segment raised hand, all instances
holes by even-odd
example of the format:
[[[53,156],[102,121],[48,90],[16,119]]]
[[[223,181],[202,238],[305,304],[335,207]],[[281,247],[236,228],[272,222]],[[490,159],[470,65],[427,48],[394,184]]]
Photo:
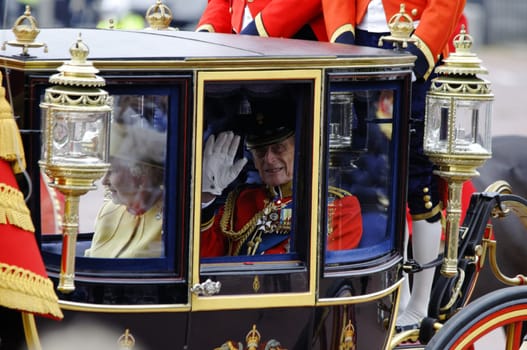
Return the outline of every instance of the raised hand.
[[[204,150],[203,163],[202,192],[209,193],[215,195],[220,195],[227,186],[235,180],[247,162],[247,158],[242,158],[234,162],[234,160],[240,141],[240,136],[236,135],[231,131],[220,132],[216,138],[213,134],[207,139]]]

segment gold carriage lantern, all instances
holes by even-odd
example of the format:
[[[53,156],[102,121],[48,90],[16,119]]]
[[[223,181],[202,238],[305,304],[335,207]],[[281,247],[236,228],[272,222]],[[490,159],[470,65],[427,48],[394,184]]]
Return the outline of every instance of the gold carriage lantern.
[[[62,232],[63,236],[61,267],[58,290],[65,293],[74,291],[75,252],[78,230],[78,213],[80,196],[95,188],[94,182],[102,177],[109,167],[108,158],[108,149],[111,108],[111,102],[108,93],[99,87],[106,85],[104,79],[95,75],[98,71],[91,63],[86,61],[89,51],[88,47],[84,44],[79,33],[78,41],[70,48],[71,60],[58,68],[59,73],[50,76],[49,82],[56,85],[46,89],[43,101],[40,105],[42,112],[43,142],[40,166],[50,179],[50,185],[65,195],[65,205]]]
[[[486,74],[487,70],[480,65],[481,60],[470,51],[472,44],[472,37],[468,35],[463,27],[460,32],[454,39],[455,52],[445,59],[444,64],[436,68],[437,77],[433,79],[426,101],[424,144],[424,151],[437,166],[436,173],[447,181],[449,190],[447,207],[445,256],[441,270],[442,275],[450,277],[457,275],[457,254],[459,242],[459,223],[461,216],[461,192],[463,183],[473,177],[480,175],[476,169],[491,157],[491,119],[493,95],[490,88],[490,82],[475,76],[479,74]]]

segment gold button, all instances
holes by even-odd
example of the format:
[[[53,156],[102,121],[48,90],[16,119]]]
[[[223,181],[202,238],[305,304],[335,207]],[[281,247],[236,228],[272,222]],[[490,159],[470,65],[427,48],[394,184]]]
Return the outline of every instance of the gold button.
[[[414,8],[414,9],[411,10],[412,17],[413,15],[414,17],[417,16],[418,12],[418,10]]]
[[[431,197],[430,195],[427,195],[423,196],[423,201],[426,202],[430,202],[431,198]]]
[[[427,209],[431,209],[432,207],[432,203],[430,202],[426,202],[425,205],[426,210]]]
[[[423,193],[428,193],[429,192],[429,188],[428,187],[424,187],[426,188],[423,188]]]

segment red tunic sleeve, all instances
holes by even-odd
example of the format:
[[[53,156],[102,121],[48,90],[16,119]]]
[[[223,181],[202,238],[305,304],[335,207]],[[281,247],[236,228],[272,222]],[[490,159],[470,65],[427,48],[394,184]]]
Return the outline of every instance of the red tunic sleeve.
[[[198,23],[196,31],[203,31],[223,33],[232,33],[231,17],[230,8],[230,2],[227,0],[209,0],[207,5]]]

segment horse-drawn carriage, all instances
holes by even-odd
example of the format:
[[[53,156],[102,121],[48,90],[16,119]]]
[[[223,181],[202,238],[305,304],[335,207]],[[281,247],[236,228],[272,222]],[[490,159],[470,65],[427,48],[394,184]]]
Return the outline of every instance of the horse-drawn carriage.
[[[521,322],[527,318],[527,291],[518,286],[484,298],[465,308],[487,251],[492,263],[494,241],[488,221],[491,217],[516,213],[524,217],[526,201],[509,193],[511,189],[502,182],[473,197],[465,219],[459,230],[459,273],[452,277],[437,275],[428,318],[421,328],[396,334],[394,327],[404,275],[420,269],[403,259],[408,168],[409,120],[413,56],[399,49],[394,51],[308,41],[161,30],[41,29],[37,41],[9,41],[1,55],[1,68],[25,146],[32,192],[28,201],[47,272],[55,284],[65,318],[59,322],[39,317],[25,324],[28,347],[38,349],[89,348],[118,349],[393,349],[398,348],[465,349],[490,330],[508,324],[508,349],[518,349],[521,344]],[[203,256],[202,171],[208,136],[231,129],[247,144],[247,118],[258,105],[291,120],[295,147],[290,206],[274,219],[272,211],[256,225],[287,225],[290,235],[286,254]],[[108,158],[118,156],[128,159],[143,155],[139,162],[148,163],[161,172],[160,201],[149,220],[132,218],[133,226],[112,222],[112,235],[95,238],[101,208],[109,202],[100,179],[108,169]],[[361,238],[356,245],[333,244],[336,201],[349,194],[360,202]],[[254,186],[260,182],[256,169],[246,166],[236,181],[235,186]],[[138,255],[120,254],[139,244],[136,237],[152,235],[147,250]],[[115,255],[97,247],[111,244],[114,238],[122,244]],[[236,160],[252,155],[241,146],[233,155]],[[120,141],[123,134],[132,134],[137,139],[131,144]],[[150,141],[150,128],[162,136]],[[228,203],[229,199],[219,194],[217,202]],[[520,285],[524,278],[508,281]],[[122,214],[117,221],[129,220]]]

